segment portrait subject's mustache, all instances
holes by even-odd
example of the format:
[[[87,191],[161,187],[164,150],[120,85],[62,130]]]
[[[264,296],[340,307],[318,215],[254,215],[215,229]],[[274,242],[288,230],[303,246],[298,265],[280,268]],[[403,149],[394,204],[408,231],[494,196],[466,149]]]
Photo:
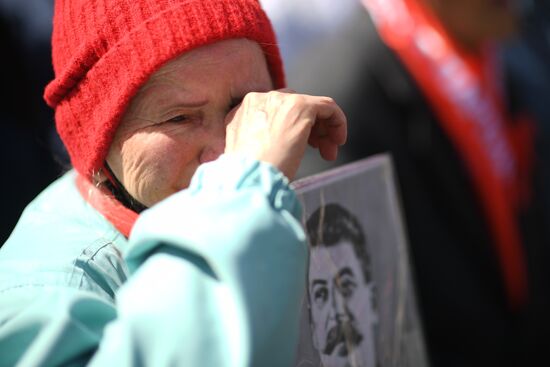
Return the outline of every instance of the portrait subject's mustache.
[[[336,347],[342,343],[342,347],[338,351],[338,356],[347,356],[350,351],[362,341],[363,337],[355,327],[352,322],[347,321],[343,322],[339,322],[329,330],[327,336],[323,353],[329,355],[331,355]]]

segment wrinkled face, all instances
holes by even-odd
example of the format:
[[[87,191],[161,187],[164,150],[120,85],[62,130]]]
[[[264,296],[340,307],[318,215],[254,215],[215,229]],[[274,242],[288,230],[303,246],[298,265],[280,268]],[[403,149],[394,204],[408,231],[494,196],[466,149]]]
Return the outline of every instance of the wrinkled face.
[[[483,42],[491,40],[499,40],[509,35],[515,31],[517,26],[517,20],[515,12],[515,6],[519,0],[423,0],[433,7],[436,13],[453,36],[467,48],[471,49],[475,49]]]
[[[150,206],[189,185],[192,176],[200,164],[214,160],[225,150],[225,116],[249,92],[265,92],[273,88],[264,55],[259,45],[246,39],[236,39],[223,41],[196,49],[173,60],[154,73],[132,100],[116,133],[107,158],[108,164],[129,193],[146,206]]]
[[[373,332],[376,321],[376,314],[372,307],[372,297],[373,293],[372,284],[366,284],[360,264],[356,257],[352,244],[347,241],[343,241],[333,246],[317,246],[312,248],[311,253],[309,275],[309,292],[314,342],[321,355],[321,360],[325,366],[357,366],[374,367],[376,363]]]

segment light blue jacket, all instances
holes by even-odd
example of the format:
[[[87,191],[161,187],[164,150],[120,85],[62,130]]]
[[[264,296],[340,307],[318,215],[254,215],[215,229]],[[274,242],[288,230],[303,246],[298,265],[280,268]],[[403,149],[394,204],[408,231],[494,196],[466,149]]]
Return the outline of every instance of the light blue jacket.
[[[299,205],[284,176],[268,164],[223,155],[219,160],[200,167],[188,189],[172,196],[141,215],[128,240],[82,198],[75,185],[76,173],[70,172],[54,183],[28,206],[9,240],[0,250],[0,366],[50,366],[65,365],[130,366],[289,366],[293,362],[298,333],[300,304],[305,291],[307,252],[305,236],[298,220],[300,212]]]

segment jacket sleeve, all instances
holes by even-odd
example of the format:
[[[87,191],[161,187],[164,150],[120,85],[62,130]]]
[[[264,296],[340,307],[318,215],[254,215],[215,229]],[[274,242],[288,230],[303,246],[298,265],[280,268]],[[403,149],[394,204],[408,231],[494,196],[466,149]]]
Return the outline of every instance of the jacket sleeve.
[[[284,176],[269,165],[240,158],[223,156],[216,161],[201,166],[195,175],[190,187],[144,212],[136,224],[130,237],[130,245],[125,254],[131,276],[116,294],[116,305],[110,305],[90,295],[79,294],[63,303],[60,297],[54,297],[55,302],[62,303],[65,320],[55,332],[58,354],[52,353],[51,340],[42,334],[45,348],[35,350],[29,364],[87,363],[91,365],[144,366],[180,365],[187,366],[283,366],[292,364],[298,337],[300,305],[304,294],[307,257],[304,234],[299,223],[299,205]],[[51,309],[52,298],[45,302]]]

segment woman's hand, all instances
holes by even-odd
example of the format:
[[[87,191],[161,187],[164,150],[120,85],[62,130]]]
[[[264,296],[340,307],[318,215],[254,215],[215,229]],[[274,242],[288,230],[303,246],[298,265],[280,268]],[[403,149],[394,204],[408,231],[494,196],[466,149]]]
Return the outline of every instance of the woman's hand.
[[[289,90],[280,90],[266,93],[250,93],[245,96],[242,103],[229,112],[226,118],[226,140],[225,153],[237,153],[252,157],[272,164],[284,173],[290,180],[294,178],[304,154],[307,143],[319,150],[323,158],[329,160],[336,160],[339,146],[345,143],[347,135],[347,121],[343,112],[331,98],[297,94]]]

